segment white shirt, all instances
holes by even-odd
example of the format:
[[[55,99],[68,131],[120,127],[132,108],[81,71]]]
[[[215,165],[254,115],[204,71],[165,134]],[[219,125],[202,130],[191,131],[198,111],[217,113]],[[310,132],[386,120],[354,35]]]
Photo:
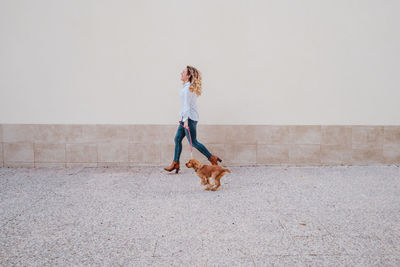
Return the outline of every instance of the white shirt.
[[[199,117],[197,109],[197,103],[196,105],[198,95],[194,92],[190,92],[190,82],[186,82],[183,86],[180,92],[180,96],[182,103],[181,111],[180,112],[180,117],[181,115],[183,121],[185,121],[189,118],[194,121],[198,121]]]

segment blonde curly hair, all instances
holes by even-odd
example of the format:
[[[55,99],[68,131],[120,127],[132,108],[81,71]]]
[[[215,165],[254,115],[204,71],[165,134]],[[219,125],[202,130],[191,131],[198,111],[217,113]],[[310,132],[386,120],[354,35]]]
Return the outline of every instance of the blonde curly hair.
[[[191,88],[189,88],[191,92],[195,92],[198,96],[200,96],[202,92],[202,77],[200,71],[198,71],[195,67],[191,66],[187,66],[187,75],[189,75],[190,87]]]

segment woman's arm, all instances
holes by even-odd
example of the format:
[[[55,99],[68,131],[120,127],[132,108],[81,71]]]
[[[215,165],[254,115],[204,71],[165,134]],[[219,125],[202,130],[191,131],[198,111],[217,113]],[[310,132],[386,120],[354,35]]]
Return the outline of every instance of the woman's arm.
[[[185,88],[183,96],[183,113],[182,115],[183,119],[182,119],[184,123],[184,127],[187,129],[189,129],[188,126],[188,119],[190,108],[190,104],[189,106],[190,101],[189,88]]]

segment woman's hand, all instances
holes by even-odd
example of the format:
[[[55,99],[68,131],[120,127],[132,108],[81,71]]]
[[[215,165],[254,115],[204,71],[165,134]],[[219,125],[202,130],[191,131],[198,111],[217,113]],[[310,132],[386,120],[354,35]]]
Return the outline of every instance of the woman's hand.
[[[184,129],[185,127],[188,131],[189,129],[188,125],[188,121],[187,119],[184,123]]]

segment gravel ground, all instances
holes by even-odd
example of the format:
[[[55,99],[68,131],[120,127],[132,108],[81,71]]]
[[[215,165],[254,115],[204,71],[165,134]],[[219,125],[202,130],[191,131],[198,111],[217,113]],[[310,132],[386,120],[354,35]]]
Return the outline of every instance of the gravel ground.
[[[227,173],[222,180],[222,185],[217,192],[204,191],[193,170],[184,168],[178,175],[167,173],[159,167],[111,168],[30,169],[26,168],[14,169],[0,168],[0,266],[9,266],[245,266],[400,266],[400,166],[353,166],[349,167],[230,167],[232,174]]]

